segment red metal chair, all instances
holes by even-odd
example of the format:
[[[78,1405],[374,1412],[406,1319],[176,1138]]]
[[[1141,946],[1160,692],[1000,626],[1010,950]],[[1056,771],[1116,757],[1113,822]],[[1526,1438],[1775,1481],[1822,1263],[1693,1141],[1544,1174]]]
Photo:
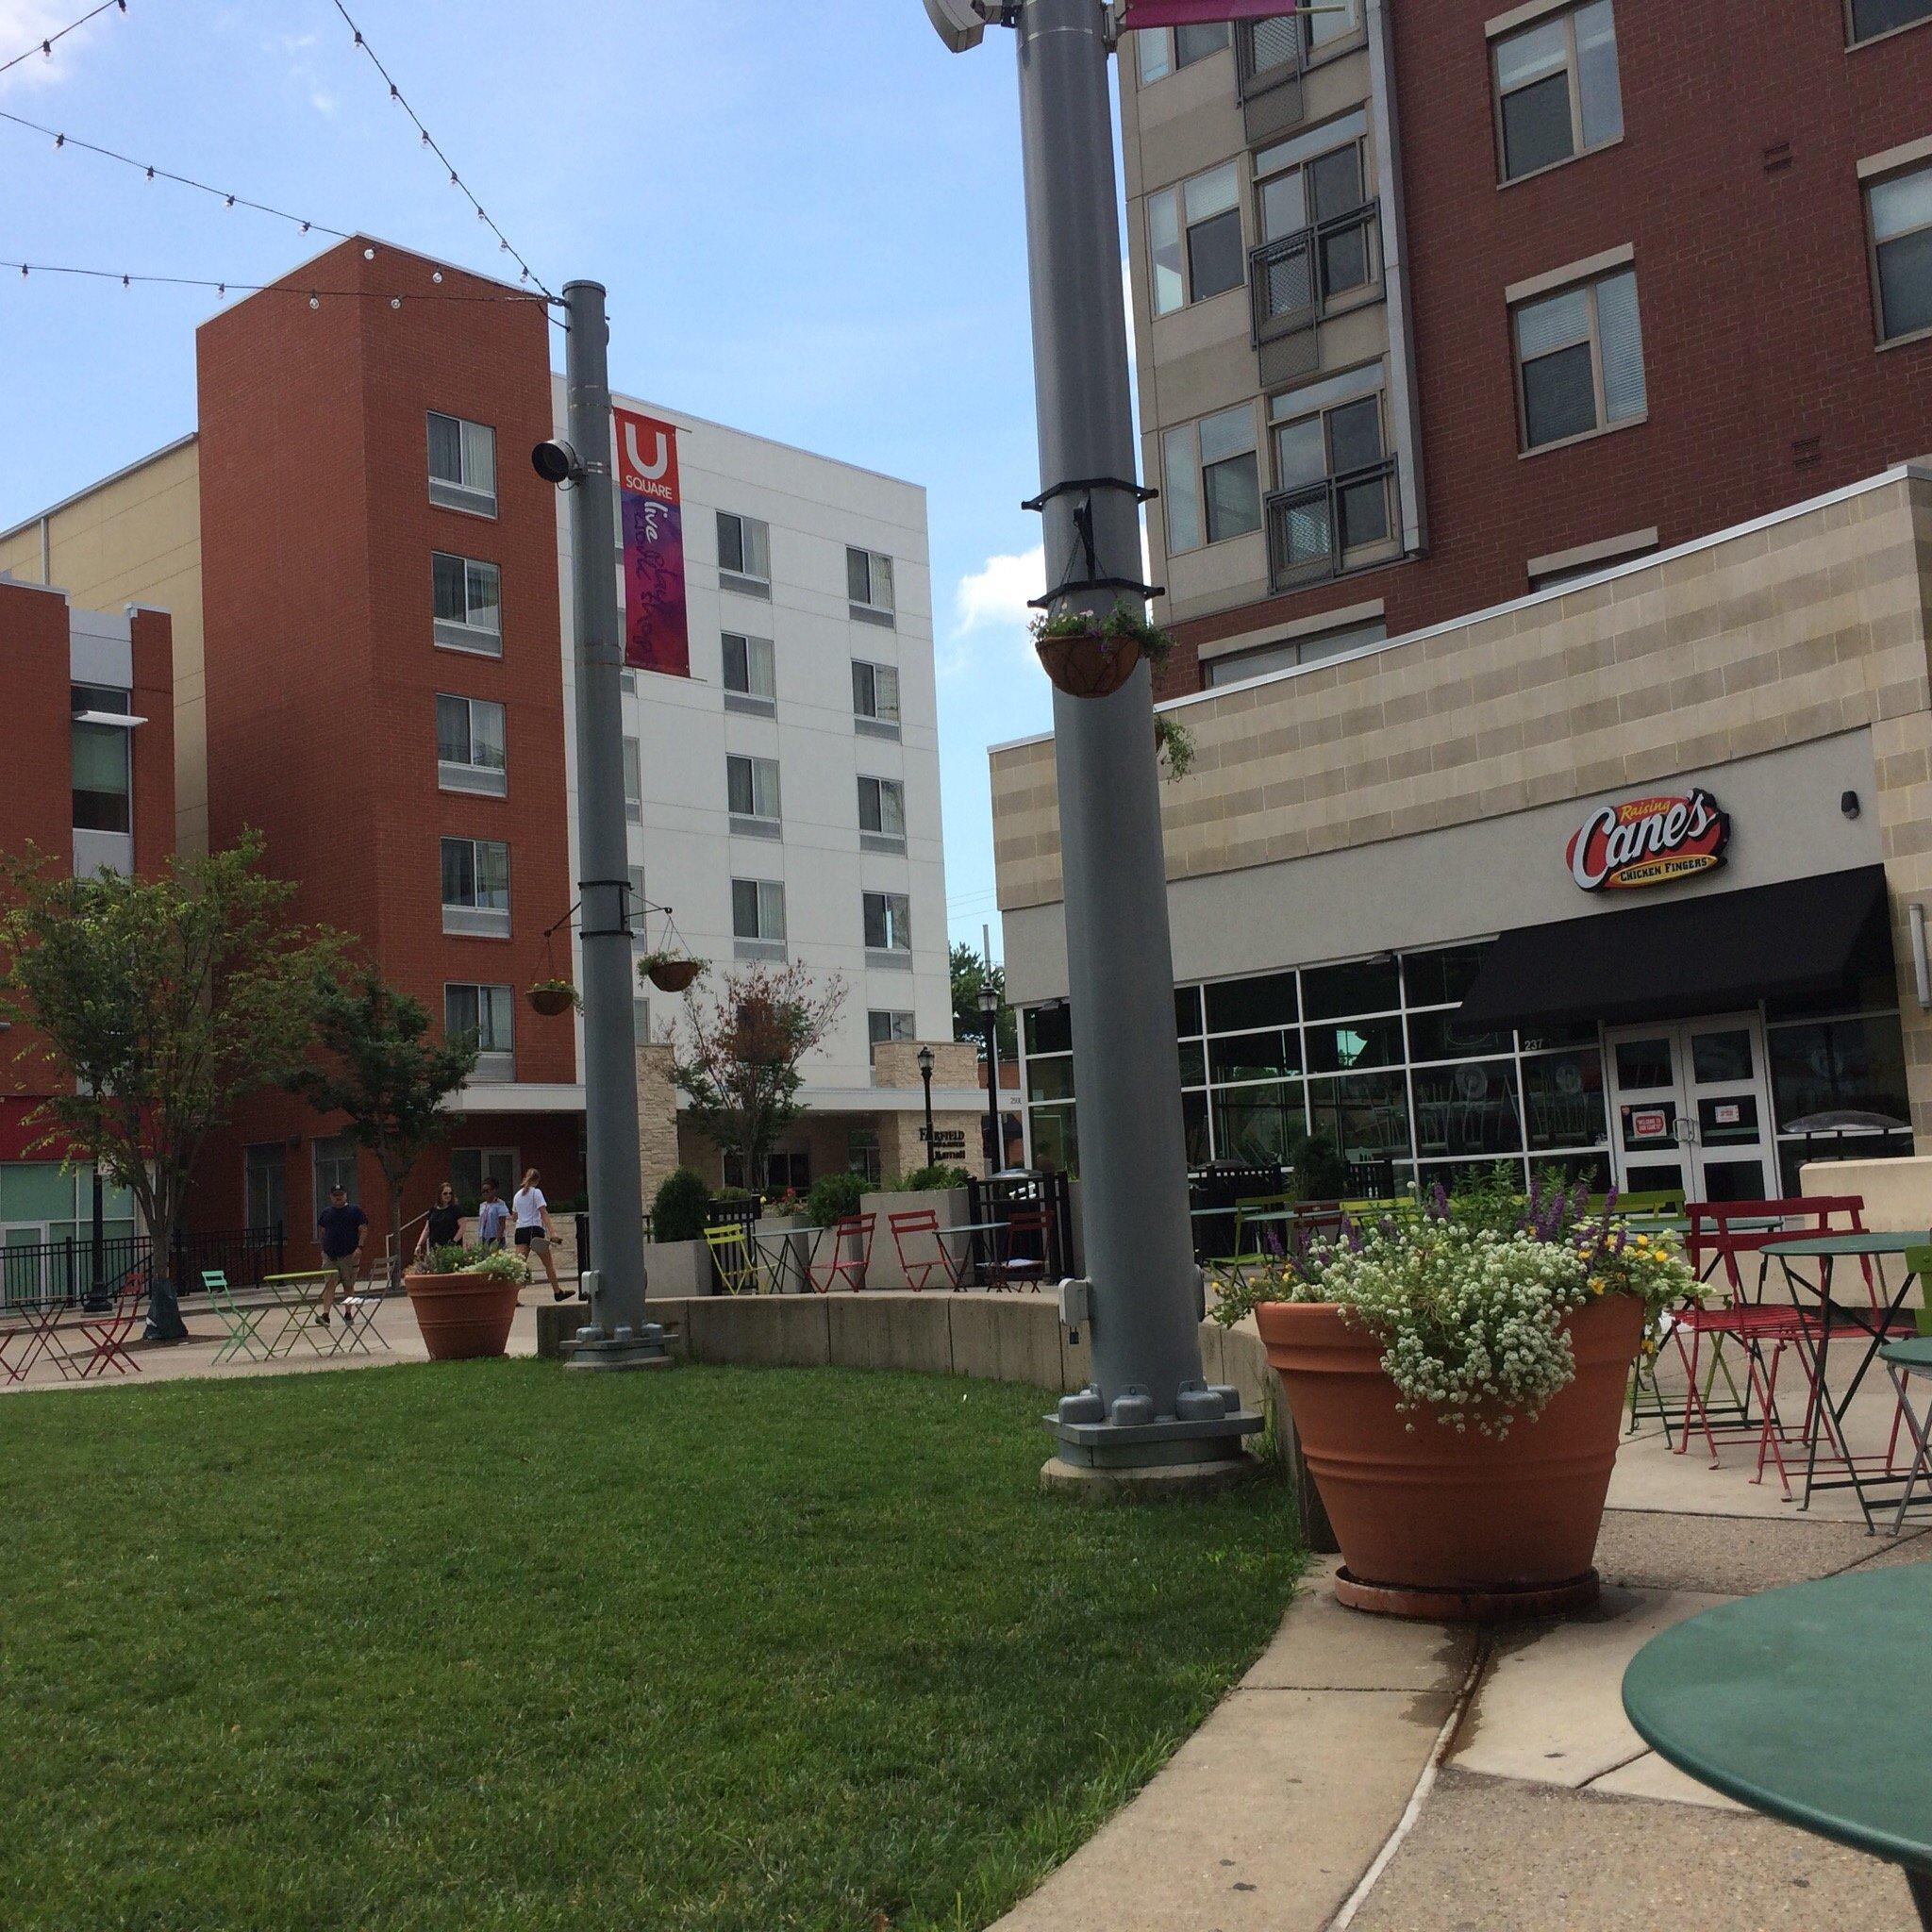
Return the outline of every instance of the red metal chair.
[[[1042,1286],[1046,1274],[1052,1223],[1050,1210],[1043,1207],[1018,1207],[1008,1212],[1003,1231],[990,1239],[988,1258],[984,1271],[986,1285],[991,1291],[1015,1290],[1024,1286],[1036,1291]],[[1018,1251],[1016,1244],[1020,1241],[1038,1241],[1038,1253]]]
[[[842,1280],[853,1290],[865,1289],[876,1216],[870,1212],[841,1217],[831,1231],[830,1257],[823,1262],[814,1258],[808,1271],[813,1290],[824,1294]],[[858,1244],[857,1256],[846,1254],[847,1241]]]
[[[958,1289],[964,1266],[946,1250],[936,1209],[928,1208],[890,1214],[889,1224],[908,1286],[916,1291],[925,1289],[935,1269],[941,1274],[947,1289]],[[915,1259],[907,1255],[906,1236],[931,1235],[936,1252],[932,1258]]]
[[[146,1268],[132,1268],[123,1277],[112,1310],[107,1317],[83,1321],[76,1324],[81,1336],[92,1347],[77,1370],[82,1380],[97,1374],[104,1379],[109,1368],[120,1374],[140,1373],[140,1364],[125,1345],[141,1318],[141,1305],[149,1289]]]

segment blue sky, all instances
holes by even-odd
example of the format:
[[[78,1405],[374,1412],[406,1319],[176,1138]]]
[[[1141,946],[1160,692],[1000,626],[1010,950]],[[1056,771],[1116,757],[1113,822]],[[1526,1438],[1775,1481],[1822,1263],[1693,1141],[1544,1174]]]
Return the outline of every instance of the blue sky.
[[[973,942],[994,912],[985,746],[1049,724],[1050,691],[1024,638],[1024,600],[1040,590],[1037,521],[1017,507],[1038,486],[1011,37],[995,31],[974,55],[948,56],[927,26],[920,0],[860,0],[844,7],[762,0],[348,0],[350,11],[491,212],[547,282],[590,274],[610,289],[613,382],[681,408],[925,483],[929,490],[951,928]],[[0,108],[342,229],[362,230],[491,273],[506,259],[417,140],[328,0],[131,0],[0,80]],[[191,428],[193,419],[192,328],[214,306],[209,292],[0,277],[0,528]],[[0,123],[0,258],[264,282],[314,250],[317,239]],[[92,0],[0,0],[0,60],[86,12]]]

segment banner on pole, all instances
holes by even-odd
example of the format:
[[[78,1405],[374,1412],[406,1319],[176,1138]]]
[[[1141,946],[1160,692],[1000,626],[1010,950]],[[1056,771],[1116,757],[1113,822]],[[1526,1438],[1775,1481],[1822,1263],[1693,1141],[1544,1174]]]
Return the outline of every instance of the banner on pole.
[[[1128,29],[1210,24],[1291,15],[1299,10],[1294,5],[1284,5],[1282,0],[1128,0],[1122,25]]]
[[[691,674],[681,504],[675,426],[619,408],[615,416],[625,607],[625,662],[631,667],[688,677]]]

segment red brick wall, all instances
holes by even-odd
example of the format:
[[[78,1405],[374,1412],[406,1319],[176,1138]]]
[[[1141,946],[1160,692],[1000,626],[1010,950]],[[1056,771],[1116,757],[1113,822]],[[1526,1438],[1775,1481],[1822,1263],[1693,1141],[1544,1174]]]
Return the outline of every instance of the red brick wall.
[[[1167,692],[1199,688],[1194,646],[1213,639],[1379,596],[1392,636],[1526,593],[1526,559],[1655,525],[1668,547],[1932,452],[1932,341],[1878,351],[1857,160],[1932,132],[1932,26],[1847,52],[1839,0],[1766,10],[1757,0],[1615,0],[1625,131],[1622,143],[1499,190],[1484,24],[1496,0],[1441,0],[1391,10],[1415,319],[1429,550],[1424,558],[1184,625],[1161,684]],[[1564,449],[1521,458],[1506,286],[1627,242],[1634,246],[1648,392],[1648,421]]]
[[[540,936],[570,905],[555,495],[529,469],[528,449],[551,433],[549,326],[539,304],[503,298],[504,289],[409,254],[359,240],[336,248],[276,291],[255,296],[204,325],[197,337],[211,842],[225,846],[249,825],[264,832],[270,868],[298,882],[297,913],[357,934],[391,983],[418,996],[441,1026],[446,981],[507,982],[515,988],[518,1080],[566,1083],[576,1078],[572,1016],[541,1019],[520,998],[531,981],[568,967],[568,944]],[[440,839],[444,833],[507,840],[510,848],[511,938],[446,937],[441,928]],[[501,799],[446,794],[438,790],[434,712],[437,691],[505,703],[509,793]],[[501,661],[433,647],[430,558],[438,549],[494,561],[503,574],[504,653]],[[433,408],[494,426],[498,515],[492,521],[437,507],[428,501],[426,415]],[[242,1142],[330,1131],[293,1104],[269,1096],[252,1106],[209,1160],[199,1221],[239,1218]],[[291,1213],[308,1197],[306,1149],[291,1177]]]

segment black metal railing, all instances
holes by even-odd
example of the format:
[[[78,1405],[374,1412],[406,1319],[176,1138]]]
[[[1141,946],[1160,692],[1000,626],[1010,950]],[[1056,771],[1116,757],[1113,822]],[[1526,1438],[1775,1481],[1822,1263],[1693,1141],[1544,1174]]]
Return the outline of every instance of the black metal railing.
[[[1379,204],[1370,202],[1336,217],[1264,243],[1251,251],[1249,274],[1253,341],[1256,346],[1319,323],[1338,298],[1377,285],[1381,273]]]
[[[1272,493],[1265,502],[1271,587],[1276,592],[1341,575],[1350,565],[1352,554],[1395,542],[1399,527],[1395,498],[1396,458],[1389,458],[1304,486]]]
[[[968,1178],[968,1223],[973,1224],[1004,1221],[1014,1208],[1044,1208],[1048,1214],[1048,1234],[1043,1257],[1043,1281],[1051,1288],[1071,1272],[1074,1251],[1070,1185],[1066,1174],[1056,1172],[1032,1172],[996,1175],[991,1179]],[[1022,1246],[1021,1258],[1031,1258],[1030,1247]]]
[[[1243,102],[1300,81],[1304,68],[1303,23],[1299,16],[1290,15],[1236,23],[1235,46],[1240,96]]]
[[[0,1310],[25,1307],[75,1306],[109,1299],[130,1272],[157,1273],[157,1257],[181,1295],[199,1293],[203,1270],[222,1270],[231,1286],[257,1286],[269,1274],[284,1272],[286,1257],[285,1230],[276,1227],[184,1234],[173,1244],[158,1244],[148,1235],[106,1236],[98,1243],[85,1231],[53,1241],[0,1247]]]
[[[1191,1224],[1196,1262],[1235,1252],[1237,1207],[1242,1201],[1281,1195],[1287,1189],[1288,1170],[1280,1164],[1225,1162],[1192,1171],[1190,1176]]]

